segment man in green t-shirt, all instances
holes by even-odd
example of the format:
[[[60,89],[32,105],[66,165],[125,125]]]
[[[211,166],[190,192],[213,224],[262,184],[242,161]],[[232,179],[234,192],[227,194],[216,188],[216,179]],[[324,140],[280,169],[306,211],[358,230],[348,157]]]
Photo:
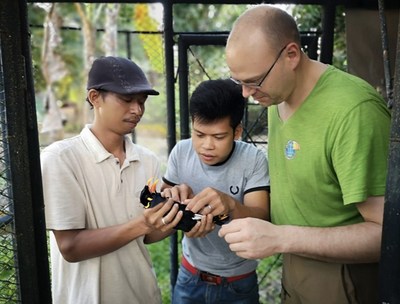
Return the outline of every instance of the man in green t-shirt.
[[[390,114],[381,96],[363,80],[332,67],[310,59],[302,52],[298,28],[293,18],[283,10],[267,5],[258,5],[247,10],[235,23],[228,39],[226,50],[226,57],[233,81],[242,86],[242,94],[246,97],[252,97],[265,107],[269,107],[268,130],[268,153],[271,183],[271,222],[251,218],[239,219],[223,226],[219,233],[230,245],[230,249],[242,257],[257,259],[283,252],[282,303],[332,304],[341,303],[377,303],[378,285],[378,264],[380,253],[390,121]]]

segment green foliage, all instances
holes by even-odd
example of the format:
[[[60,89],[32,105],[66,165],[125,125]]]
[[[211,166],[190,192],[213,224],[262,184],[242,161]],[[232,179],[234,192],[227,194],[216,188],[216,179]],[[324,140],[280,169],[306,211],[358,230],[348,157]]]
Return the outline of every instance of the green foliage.
[[[225,31],[230,31],[233,23],[236,19],[249,5],[237,5],[215,4],[177,4],[173,6],[174,29],[177,32],[202,32]]]
[[[334,46],[333,61],[333,65],[345,71],[347,70],[347,62],[346,41],[345,14],[345,10],[344,6],[338,6],[336,12],[335,26],[334,35]]]
[[[174,30],[177,32],[199,32],[197,33],[223,32],[228,33],[237,17],[247,8],[247,5],[229,5],[221,4],[210,5],[200,4],[176,4],[173,12],[174,20]],[[225,54],[224,47],[220,46],[191,46],[188,54],[190,74],[190,84],[189,93],[193,91],[196,86],[201,82],[208,79],[214,79],[228,76],[228,70],[225,61]]]
[[[162,296],[162,303],[165,304],[171,303],[171,296],[170,273],[170,257],[169,252],[170,240],[171,239],[167,238],[159,242],[148,245],[148,247],[156,274],[158,283],[161,290]]]
[[[281,272],[282,262],[281,255],[275,255],[264,259],[260,260],[257,270],[259,286],[260,302],[261,304],[280,303],[281,281]]]
[[[318,5],[297,5],[293,7],[292,14],[296,21],[299,27],[300,31],[313,31],[322,32],[323,7]],[[344,6],[338,6],[336,9],[335,25],[334,32],[334,48],[332,64],[337,67],[343,70],[346,70],[347,63],[346,58],[346,47],[345,24],[345,19]]]
[[[322,16],[323,14],[322,7],[318,5],[297,5],[293,7],[292,14],[296,21],[300,31],[322,31]]]
[[[81,20],[73,3],[58,3],[56,6],[57,13],[61,16],[61,24],[64,28],[61,32],[62,44],[58,49],[65,63],[68,70],[68,75],[58,82],[53,85],[57,98],[65,102],[71,102],[82,106],[86,103],[85,98],[86,91],[85,87],[87,75],[83,67],[83,59],[84,55],[83,44],[83,35],[80,29],[82,28]],[[137,35],[130,33],[134,30],[133,19],[134,5],[130,4],[121,4],[120,15],[118,19],[118,29],[127,31],[119,34],[118,44],[119,48],[118,55],[125,57],[129,56],[142,67],[149,75],[153,71],[147,71],[149,67],[143,47],[143,42],[139,39]],[[43,38],[44,33],[43,26],[45,19],[45,11],[34,4],[28,4],[28,17],[32,36],[31,43],[34,79],[35,83],[35,91],[38,93],[44,91],[46,86],[41,69],[41,62]],[[98,10],[104,7],[97,4],[84,4],[85,11],[94,14],[100,14],[100,22],[96,25],[99,30],[97,33],[96,48],[96,56],[104,55],[102,48],[101,41],[103,33],[104,10]],[[153,105],[149,105],[154,118],[165,122],[165,99],[159,98],[154,98]],[[155,79],[151,79],[153,83],[161,83],[163,75],[157,75]],[[127,35],[130,35],[131,41],[131,45],[127,45]],[[129,48],[130,54],[127,53]],[[157,105],[153,106],[155,102]]]
[[[35,85],[36,90],[39,89],[39,91],[45,89],[45,82],[41,70],[41,52],[43,37],[43,30],[40,28],[43,24],[45,16],[45,11],[37,7],[32,4],[28,4],[28,12],[29,10],[28,18],[28,22],[31,27],[30,29],[31,33],[31,43],[32,63],[33,73]]]
[[[0,298],[0,303],[16,303],[18,294],[17,292],[16,269],[14,263],[14,251],[11,237],[5,235],[1,235],[0,242],[0,289],[1,293]],[[4,230],[1,231],[4,233]]]

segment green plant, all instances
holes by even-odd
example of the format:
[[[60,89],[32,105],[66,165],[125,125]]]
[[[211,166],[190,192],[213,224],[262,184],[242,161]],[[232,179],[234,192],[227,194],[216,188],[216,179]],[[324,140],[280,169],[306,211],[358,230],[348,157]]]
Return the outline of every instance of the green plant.
[[[16,271],[16,267],[14,261],[14,255],[15,253],[11,236],[7,234],[2,234],[0,241],[0,303],[13,303],[17,302],[17,298],[18,294],[17,292]],[[5,231],[3,229],[2,233]]]
[[[148,248],[152,259],[156,274],[158,283],[161,290],[162,296],[162,303],[165,304],[171,303],[171,296],[170,273],[170,252],[169,248],[170,240],[171,239],[167,238],[159,242],[148,245]]]

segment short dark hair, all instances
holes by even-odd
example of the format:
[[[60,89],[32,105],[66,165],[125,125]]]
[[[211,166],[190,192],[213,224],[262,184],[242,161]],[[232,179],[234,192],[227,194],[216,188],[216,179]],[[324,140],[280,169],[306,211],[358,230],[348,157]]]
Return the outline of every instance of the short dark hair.
[[[234,130],[239,125],[243,117],[246,100],[242,95],[240,86],[236,84],[229,79],[218,79],[216,80],[208,80],[201,83],[198,86],[193,92],[190,99],[189,108],[192,121],[196,120],[202,123],[210,123],[230,116],[230,125]]]

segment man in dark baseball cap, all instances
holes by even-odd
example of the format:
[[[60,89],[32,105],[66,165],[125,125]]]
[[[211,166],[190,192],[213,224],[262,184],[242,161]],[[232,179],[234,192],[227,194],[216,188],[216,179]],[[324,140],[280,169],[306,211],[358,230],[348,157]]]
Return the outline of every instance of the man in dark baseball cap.
[[[149,95],[160,94],[152,88],[141,69],[134,63],[128,59],[116,57],[102,57],[94,61],[88,77],[87,90],[87,99],[93,110],[93,123],[87,123],[79,135],[50,144],[41,152],[41,159],[44,197],[45,202],[46,228],[51,231],[50,245],[52,266],[52,294],[54,303],[136,303],[161,304],[161,295],[145,244],[160,240],[172,233],[182,216],[177,207],[173,208],[174,201],[170,199],[158,208],[142,209],[140,203],[139,194],[150,178],[160,178],[161,163],[155,153],[132,141],[131,135],[145,113],[146,102]],[[166,215],[175,220],[165,225],[162,218]]]
[[[94,61],[88,76],[87,90],[94,89],[108,91],[125,95],[130,94],[136,94],[141,93],[149,95],[159,95],[159,92],[153,89],[148,81],[141,68],[132,61],[126,58],[107,56],[103,56]]]

